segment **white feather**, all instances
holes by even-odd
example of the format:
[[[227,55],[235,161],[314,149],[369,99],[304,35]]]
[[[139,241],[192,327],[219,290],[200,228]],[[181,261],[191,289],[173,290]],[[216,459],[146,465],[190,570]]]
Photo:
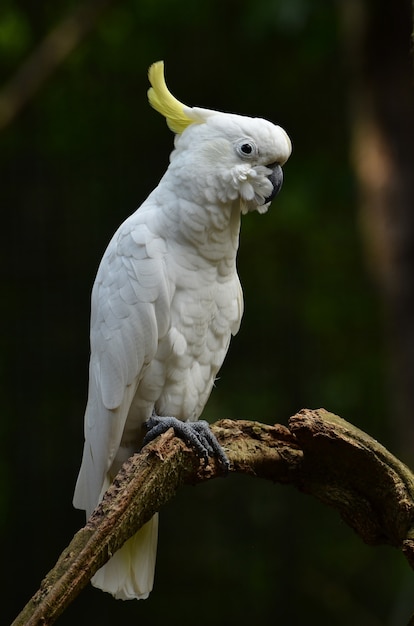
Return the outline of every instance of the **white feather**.
[[[113,237],[101,261],[92,293],[91,312],[91,351],[88,400],[85,417],[85,445],[73,503],[90,515],[124,461],[141,446],[145,422],[153,412],[186,420],[198,420],[228,349],[231,335],[238,331],[243,310],[242,293],[236,267],[241,211],[266,210],[265,198],[272,187],[267,177],[269,164],[285,161],[291,152],[284,131],[270,122],[211,111],[177,137],[169,168],[158,186],[140,208],[122,224]],[[94,577],[93,584],[123,599],[147,597],[153,586],[158,521],[156,516],[124,545]],[[257,148],[255,159],[242,156],[237,147],[250,140]]]

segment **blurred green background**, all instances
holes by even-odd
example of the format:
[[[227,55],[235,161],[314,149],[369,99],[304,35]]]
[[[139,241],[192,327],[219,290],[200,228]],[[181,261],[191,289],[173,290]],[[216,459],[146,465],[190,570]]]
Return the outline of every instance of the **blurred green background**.
[[[244,217],[238,266],[245,297],[245,313],[241,330],[234,340],[204,415],[212,421],[224,417],[283,423],[299,409],[325,407],[361,427],[409,462],[413,448],[406,399],[397,382],[402,346],[412,345],[409,334],[398,344],[391,329],[400,328],[385,277],[367,240],[377,221],[363,218],[363,205],[369,195],[361,177],[361,165],[372,164],[374,182],[381,179],[381,166],[354,153],[368,120],[382,128],[395,170],[412,174],[411,127],[400,106],[406,102],[387,81],[399,80],[410,88],[410,2],[294,0],[139,0],[83,2],[85,13],[78,14],[80,3],[3,0],[0,7],[0,92],[1,319],[0,517],[2,544],[0,623],[10,624],[85,518],[70,505],[83,445],[83,414],[87,391],[89,296],[97,266],[112,233],[157,184],[167,165],[174,138],[161,117],[147,104],[147,67],[156,60],[165,59],[168,86],[184,103],[267,118],[283,126],[291,136],[294,154],[284,168],[285,186],[267,214]],[[57,622],[62,625],[157,624],[298,624],[375,626],[405,624],[414,606],[413,575],[401,554],[390,547],[367,548],[333,511],[292,489],[236,475],[194,488],[184,488],[162,512],[155,589],[146,602],[120,602],[89,586]],[[67,35],[82,29],[90,18],[88,33],[61,60],[49,63]],[[20,69],[57,27],[57,39],[18,80]],[[412,291],[413,273],[404,273],[405,294]],[[405,225],[406,245],[413,252],[410,227]],[[25,87],[38,79],[39,87],[25,94]],[[386,195],[386,184],[380,184],[379,206]],[[401,175],[397,181],[403,190],[407,180]]]

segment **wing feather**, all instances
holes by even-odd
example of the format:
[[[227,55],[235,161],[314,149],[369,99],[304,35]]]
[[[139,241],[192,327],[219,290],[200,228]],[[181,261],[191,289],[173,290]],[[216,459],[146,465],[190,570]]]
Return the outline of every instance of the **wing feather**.
[[[74,497],[75,506],[91,511],[110,482],[108,474],[119,448],[127,417],[138,385],[147,364],[154,359],[160,338],[168,331],[170,298],[164,258],[166,251],[165,241],[153,234],[140,217],[139,210],[120,227],[112,239],[100,264],[92,293],[91,312],[91,351],[88,402],[85,417],[85,442],[83,458]]]

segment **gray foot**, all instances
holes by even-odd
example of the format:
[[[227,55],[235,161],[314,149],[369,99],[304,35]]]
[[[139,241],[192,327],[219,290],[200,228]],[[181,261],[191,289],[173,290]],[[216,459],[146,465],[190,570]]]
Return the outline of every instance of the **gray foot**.
[[[169,428],[173,428],[177,436],[178,436],[195,449],[199,456],[208,464],[208,457],[213,456],[217,458],[220,463],[224,468],[229,469],[229,461],[223,449],[210,429],[208,422],[203,420],[192,422],[184,422],[173,417],[163,417],[153,414],[146,423],[148,431],[143,441],[143,447],[151,441],[161,434],[166,432]]]

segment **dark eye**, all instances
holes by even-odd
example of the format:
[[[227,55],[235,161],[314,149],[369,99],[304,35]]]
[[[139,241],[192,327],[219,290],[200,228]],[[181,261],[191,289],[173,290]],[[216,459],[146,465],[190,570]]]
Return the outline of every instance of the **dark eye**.
[[[254,141],[249,139],[242,139],[237,142],[235,146],[238,153],[241,157],[247,158],[256,156],[258,154],[258,150],[256,145]]]
[[[243,154],[248,155],[249,155],[253,152],[253,148],[251,144],[247,143],[245,143],[240,146],[240,150]]]

